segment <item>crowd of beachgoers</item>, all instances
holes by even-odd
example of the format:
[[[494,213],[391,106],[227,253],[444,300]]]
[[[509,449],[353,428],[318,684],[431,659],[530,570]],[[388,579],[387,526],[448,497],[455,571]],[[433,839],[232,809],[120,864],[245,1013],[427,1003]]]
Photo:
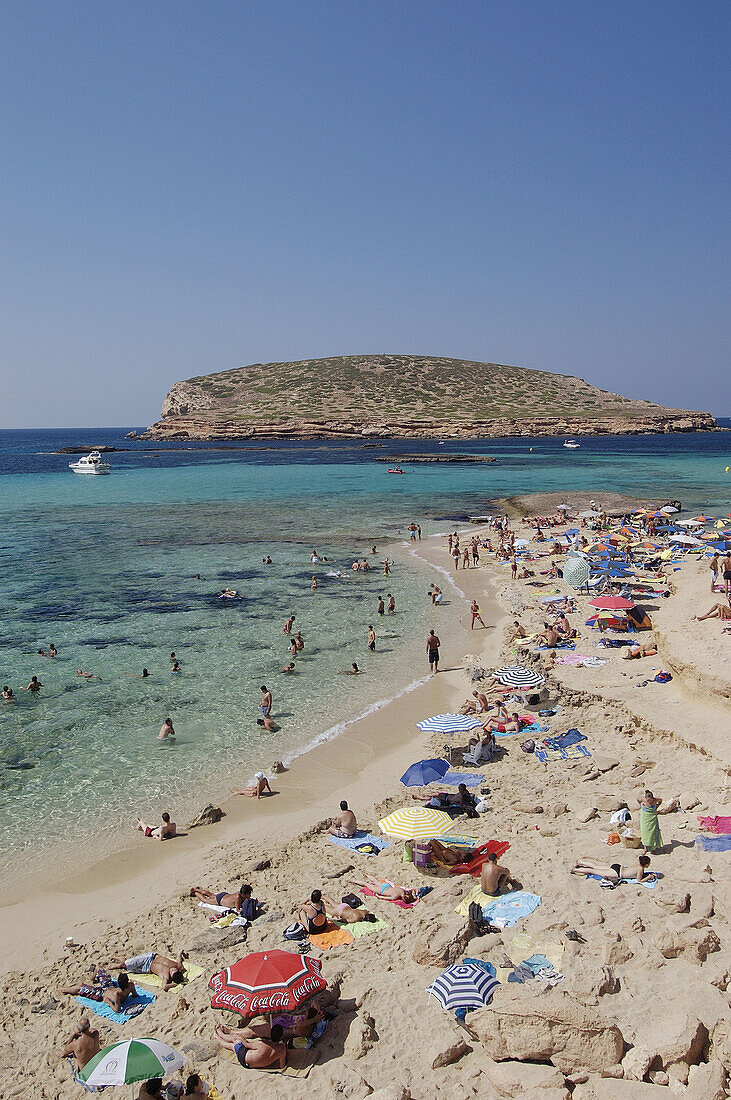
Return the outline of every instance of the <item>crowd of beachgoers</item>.
[[[242,1096],[253,1073],[266,1094],[364,1097],[493,1096],[602,1100],[680,1094],[691,1100],[723,1099],[731,1063],[729,935],[728,682],[701,662],[731,637],[731,523],[727,517],[683,516],[677,502],[610,514],[600,501],[569,499],[544,516],[494,516],[477,526],[423,539],[417,523],[408,528],[410,550],[437,572],[429,590],[435,625],[417,644],[425,683],[354,730],[361,743],[377,725],[390,727],[389,745],[354,776],[322,775],[323,795],[333,812],[318,818],[312,796],[290,830],[277,803],[296,796],[296,773],[263,768],[239,794],[251,795],[240,834],[190,851],[165,812],[159,824],[137,823],[162,861],[176,860],[176,888],[146,903],[124,873],[115,884],[120,904],[113,921],[95,920],[93,890],[78,895],[80,929],[60,953],[50,944],[42,965],[13,973],[6,984],[0,1065],[8,1096],[70,1097],[127,1080],[139,1099]],[[678,634],[699,657],[690,666],[675,657]],[[272,693],[262,684],[261,719],[271,714]]]

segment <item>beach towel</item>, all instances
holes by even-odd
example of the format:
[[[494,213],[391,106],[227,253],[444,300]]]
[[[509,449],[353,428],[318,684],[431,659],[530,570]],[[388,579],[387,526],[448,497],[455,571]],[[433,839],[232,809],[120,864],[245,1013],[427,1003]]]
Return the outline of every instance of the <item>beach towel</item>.
[[[336,947],[351,944],[354,940],[354,936],[342,926],[336,926],[329,921],[325,931],[321,933],[312,933],[308,935],[310,943],[322,950],[329,950]]]
[[[446,835],[438,838],[442,844],[454,847],[459,847],[471,849],[476,848],[479,843],[478,838],[460,835]]]
[[[458,787],[462,782],[468,787],[474,787],[485,781],[485,776],[478,773],[469,773],[453,771],[449,770],[439,782],[449,786],[453,786]]]
[[[146,990],[138,989],[135,997],[128,999],[125,1003],[126,1011],[116,1013],[106,1002],[98,1002],[91,999],[79,996],[75,997],[76,1001],[88,1010],[99,1016],[110,1020],[118,1024],[124,1024],[135,1018],[150,1004],[156,1000],[156,995]]]
[[[653,889],[657,886],[658,876],[643,880],[640,884],[636,878],[624,878],[620,879],[617,885],[629,884],[642,886],[647,889]],[[609,881],[602,876],[595,874],[587,874],[586,878],[601,882]],[[654,872],[650,873],[655,876]]]
[[[91,1086],[81,1079],[77,1072],[74,1063],[73,1056],[67,1056],[66,1060],[71,1068],[72,1076],[75,1082],[83,1087],[87,1092],[96,1094],[104,1090],[108,1086]]]
[[[359,851],[359,846],[368,844],[375,848],[376,852],[362,852],[359,854],[370,855],[375,855],[387,848],[391,846],[391,842],[375,836],[366,831],[358,830],[354,836],[350,838],[346,838],[331,836],[328,839],[335,844],[353,851]]]
[[[469,874],[475,876],[479,876],[481,867],[487,860],[490,854],[494,852],[498,859],[508,850],[510,846],[509,842],[501,842],[493,840],[480,846],[474,853],[471,859],[463,863],[450,867],[450,874]]]
[[[186,961],[183,966],[184,982],[176,985],[172,986],[169,992],[180,992],[184,989],[186,985],[193,981],[204,972],[204,968],[196,964],[190,963]],[[145,987],[156,989],[162,989],[162,980],[157,974],[151,973],[135,974],[134,979],[135,985],[143,984]]]
[[[563,641],[558,643],[552,647],[545,645],[537,646],[533,652],[550,652],[554,650],[575,650],[575,641]]]
[[[530,733],[543,733],[548,731],[550,727],[546,725],[542,725],[537,722],[533,722],[525,726],[519,731],[521,734]],[[497,734],[497,736],[505,736],[505,734]]]
[[[303,1078],[307,1077],[318,1056],[318,1050],[303,1048],[295,1048],[287,1051],[287,1064],[282,1070],[278,1067],[270,1067],[266,1069],[254,1070],[247,1068],[246,1072],[278,1073],[287,1076]],[[243,1071],[244,1067],[241,1067],[236,1055],[233,1051],[225,1048],[219,1051],[219,1057],[239,1067]]]
[[[572,728],[565,733],[554,738],[546,738],[543,743],[546,747],[558,750],[563,748],[567,748],[571,746],[587,740],[586,736],[575,728]]]
[[[563,959],[564,951],[564,946],[563,942],[545,940],[538,937],[534,937],[525,932],[519,932],[512,937],[511,944],[513,957],[527,962],[539,955],[545,957],[554,969],[559,970]]]
[[[588,659],[588,656],[573,653],[569,655],[563,654],[557,658],[557,663],[569,666],[578,666]]]
[[[487,904],[483,906],[483,917],[491,924],[500,928],[510,927],[533,912],[542,902],[542,897],[525,891],[514,891],[498,898],[489,900]]]
[[[731,817],[707,816],[698,818],[701,829],[706,833],[721,834],[731,834]]]
[[[349,923],[338,921],[334,922],[338,928],[342,928],[348,931],[354,939],[358,939],[373,933],[379,933],[390,928],[387,922],[379,919],[374,922],[368,921],[361,921],[353,923]]]
[[[712,852],[722,852],[731,850],[731,836],[721,835],[723,836],[707,836],[702,834],[696,837],[696,845],[699,849]]]
[[[470,904],[476,902],[481,908],[495,899],[481,891],[480,884],[476,884],[472,889],[460,902],[454,912],[464,917],[468,917]]]
[[[534,754],[536,758],[545,764],[560,760],[576,760],[591,757],[591,753],[583,744],[574,744],[565,748],[537,747]]]
[[[411,903],[407,903],[399,899],[386,898],[367,887],[361,887],[362,891],[366,896],[370,896],[376,898],[380,898],[381,900],[390,902],[400,908],[406,909],[410,909],[417,905],[420,898]],[[392,882],[390,885],[394,885]]]

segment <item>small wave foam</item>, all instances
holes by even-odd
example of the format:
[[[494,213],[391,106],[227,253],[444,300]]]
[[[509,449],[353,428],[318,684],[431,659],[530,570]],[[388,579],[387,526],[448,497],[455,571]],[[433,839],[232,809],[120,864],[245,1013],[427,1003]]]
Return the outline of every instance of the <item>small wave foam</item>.
[[[371,704],[354,717],[338,723],[323,731],[310,741],[283,759],[285,766],[290,767],[293,762],[319,745],[335,739],[350,726],[376,713],[397,699],[409,694],[429,681],[429,677],[425,676],[412,681],[392,696],[377,701]]]

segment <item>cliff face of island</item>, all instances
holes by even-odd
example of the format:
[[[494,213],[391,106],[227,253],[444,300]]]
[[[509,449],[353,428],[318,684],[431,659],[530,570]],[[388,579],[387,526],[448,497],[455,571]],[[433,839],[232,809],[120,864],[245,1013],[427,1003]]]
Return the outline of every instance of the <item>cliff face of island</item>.
[[[292,363],[257,364],[175,383],[164,400],[160,420],[136,438],[155,440],[188,440],[402,438],[473,438],[690,432],[719,430],[710,413],[667,408],[647,401],[634,400],[593,387],[581,379],[515,367],[431,357],[378,355],[341,357]]]

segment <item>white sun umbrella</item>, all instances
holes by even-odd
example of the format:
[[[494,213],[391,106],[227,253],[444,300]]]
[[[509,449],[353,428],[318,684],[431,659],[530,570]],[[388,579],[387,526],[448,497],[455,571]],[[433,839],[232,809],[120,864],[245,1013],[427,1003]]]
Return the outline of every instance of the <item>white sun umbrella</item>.
[[[522,666],[507,666],[496,671],[495,676],[498,680],[506,686],[525,691],[531,688],[536,688],[542,686],[545,682],[545,677],[533,671]]]
[[[466,732],[482,726],[483,722],[475,716],[449,713],[432,716],[416,724],[422,732],[435,733],[445,733]]]
[[[162,1077],[184,1067],[186,1059],[162,1041],[147,1037],[116,1042],[105,1047],[84,1066],[79,1075],[82,1081],[91,1086],[123,1085]]]
[[[689,535],[684,535],[674,535],[670,536],[669,541],[670,543],[689,547],[694,547],[703,546],[704,544],[701,540]]]
[[[579,518],[593,518],[598,516],[599,512],[589,509],[591,510],[586,510],[579,513]]]

